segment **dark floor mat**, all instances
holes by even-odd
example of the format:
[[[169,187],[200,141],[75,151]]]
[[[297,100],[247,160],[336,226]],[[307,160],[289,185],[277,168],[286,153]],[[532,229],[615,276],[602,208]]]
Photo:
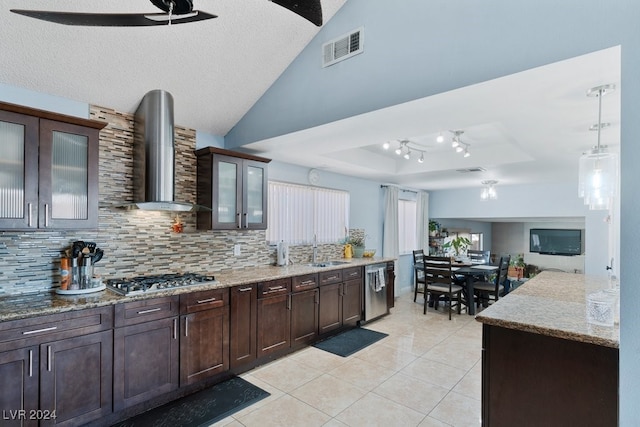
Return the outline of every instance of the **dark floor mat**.
[[[355,328],[314,344],[315,347],[340,356],[346,357],[370,345],[389,335],[387,334],[363,328]]]
[[[228,380],[209,388],[151,410],[114,425],[118,427],[191,427],[207,426],[232,414],[270,395],[269,393],[238,377],[234,377]]]

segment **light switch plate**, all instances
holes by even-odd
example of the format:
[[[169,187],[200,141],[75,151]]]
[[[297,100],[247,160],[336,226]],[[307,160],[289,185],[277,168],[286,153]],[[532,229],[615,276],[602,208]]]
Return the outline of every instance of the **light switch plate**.
[[[241,255],[241,248],[240,244],[235,244],[234,247],[234,256],[238,256]]]

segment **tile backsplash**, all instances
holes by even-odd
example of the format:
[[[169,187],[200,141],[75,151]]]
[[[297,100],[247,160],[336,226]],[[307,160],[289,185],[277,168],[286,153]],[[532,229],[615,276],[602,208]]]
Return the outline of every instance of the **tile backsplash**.
[[[95,231],[34,231],[24,232],[0,231],[0,294],[30,292],[49,289],[57,284],[59,277],[59,260],[64,250],[77,240],[96,242],[98,247],[104,250],[104,257],[95,267],[95,274],[106,278],[170,272],[213,272],[222,270],[275,263],[275,249],[265,244],[265,232],[260,230],[238,231],[196,231],[195,214],[181,213],[180,218],[184,225],[184,233],[175,233],[170,230],[176,213],[126,210],[118,206],[133,202],[133,157],[132,153],[133,135],[133,114],[119,112],[107,108],[91,106],[91,118],[107,122],[107,126],[100,132],[99,199],[99,229]],[[196,187],[195,130],[175,126],[176,173],[175,200],[196,203]],[[311,257],[311,246],[297,246],[290,249],[292,262],[308,262]],[[342,245],[319,245],[320,259],[342,257]],[[241,255],[233,256],[233,246],[240,243]]]

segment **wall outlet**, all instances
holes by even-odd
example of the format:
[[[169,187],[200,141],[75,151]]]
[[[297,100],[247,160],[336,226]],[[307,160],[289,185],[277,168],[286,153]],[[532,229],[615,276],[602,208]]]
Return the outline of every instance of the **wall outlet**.
[[[241,245],[239,244],[235,244],[233,250],[234,256],[240,256],[241,254]]]

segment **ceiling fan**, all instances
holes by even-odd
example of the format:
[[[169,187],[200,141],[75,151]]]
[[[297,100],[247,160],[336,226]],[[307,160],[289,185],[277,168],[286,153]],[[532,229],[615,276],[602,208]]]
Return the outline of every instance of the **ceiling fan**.
[[[85,13],[11,9],[11,12],[38,19],[66,25],[91,26],[108,26],[129,27],[163,25],[168,25],[200,21],[214,18],[218,16],[198,10],[193,10],[193,0],[149,0],[165,13],[141,13],[123,14],[105,13]],[[318,26],[322,26],[322,19],[321,0],[269,0],[288,9]]]

